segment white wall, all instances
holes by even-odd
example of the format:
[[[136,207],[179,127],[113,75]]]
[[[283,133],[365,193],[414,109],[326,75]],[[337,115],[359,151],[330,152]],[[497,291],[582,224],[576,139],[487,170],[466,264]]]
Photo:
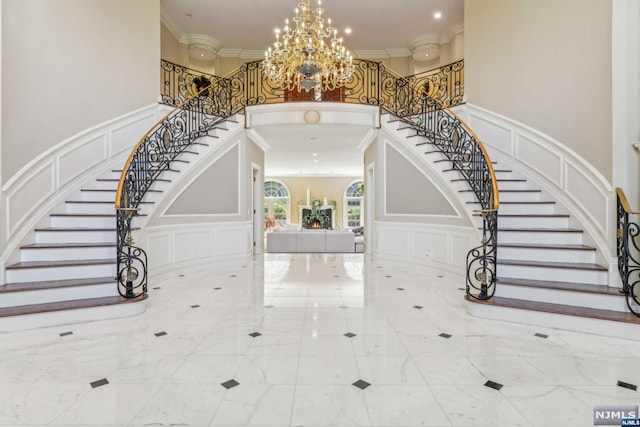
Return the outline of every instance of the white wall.
[[[157,101],[159,89],[160,23],[160,0],[92,0],[3,0],[2,27],[3,70],[2,77],[2,181],[5,182],[36,156],[78,132]]]
[[[562,142],[589,162],[608,180],[612,178],[611,67],[611,25],[612,1],[598,0],[465,0],[465,93],[468,102],[512,118],[536,129]]]

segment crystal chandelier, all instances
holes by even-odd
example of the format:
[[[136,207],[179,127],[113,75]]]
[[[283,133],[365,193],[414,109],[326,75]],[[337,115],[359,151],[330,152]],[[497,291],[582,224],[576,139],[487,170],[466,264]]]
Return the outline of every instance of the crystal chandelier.
[[[330,19],[325,20],[323,16],[324,10],[319,0],[317,9],[313,10],[310,4],[310,0],[301,0],[295,10],[295,16],[292,21],[295,28],[291,28],[286,18],[284,28],[275,30],[276,41],[265,53],[265,59],[262,63],[263,70],[269,79],[276,84],[288,90],[303,89],[308,92],[312,89],[319,90],[332,90],[343,85],[350,79],[353,72],[352,57],[343,45],[343,40],[338,35],[337,29],[333,28]]]

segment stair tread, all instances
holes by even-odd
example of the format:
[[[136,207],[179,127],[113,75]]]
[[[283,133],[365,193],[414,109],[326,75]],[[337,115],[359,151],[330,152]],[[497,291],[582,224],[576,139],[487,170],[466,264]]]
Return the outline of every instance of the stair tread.
[[[576,263],[554,262],[519,260],[509,260],[499,259],[495,262],[499,265],[525,266],[569,269],[603,271],[609,271],[606,267],[597,264],[589,263]]]
[[[106,247],[114,247],[117,245],[113,242],[99,242],[95,243],[36,243],[23,246],[19,247],[22,249],[42,249],[65,248],[83,248]]]
[[[81,189],[81,192],[101,192],[116,193],[117,191],[117,189]],[[161,193],[164,191],[160,190],[147,189],[146,192],[150,192]]]
[[[499,193],[541,193],[541,190],[537,189],[529,189],[509,190],[503,190],[499,189]],[[473,190],[459,190],[459,192],[473,192]]]
[[[76,266],[99,265],[114,264],[115,266],[116,261],[114,256],[114,259],[93,259],[53,261],[33,261],[21,262],[7,266],[5,270],[26,269],[37,268],[60,267]]]
[[[497,178],[496,181],[499,182],[527,182],[527,180],[525,179],[503,179]],[[449,181],[451,182],[458,182],[467,181],[466,179],[462,178],[456,178],[458,179],[453,179]]]
[[[500,297],[493,297],[488,300],[478,300],[465,296],[465,299],[470,302],[488,305],[520,309],[566,315],[628,323],[640,324],[640,317],[636,316],[629,312],[622,312],[565,305],[522,300]]]
[[[0,317],[5,317],[41,313],[96,307],[112,305],[124,303],[133,303],[142,301],[148,298],[148,294],[144,294],[138,297],[129,299],[118,296],[103,297],[86,299],[74,300],[49,303],[28,305],[0,308]]]
[[[514,228],[510,227],[504,228],[499,227],[497,231],[518,232],[564,232],[579,233],[583,233],[583,230],[579,229],[567,228]]]
[[[72,200],[68,200],[64,202],[66,203],[70,203],[87,204],[113,204],[115,210],[115,201],[92,201]],[[155,204],[155,202],[147,201],[140,201],[139,204]]]
[[[579,283],[572,282],[550,281],[535,280],[529,279],[509,278],[499,277],[497,280],[499,286],[502,284],[550,289],[574,291],[578,292],[614,295],[623,297],[618,288],[614,288],[604,285],[599,285]]]
[[[53,214],[49,214],[49,216],[54,217],[79,217],[100,218],[109,217],[115,219],[116,215],[115,213],[111,214],[100,214],[78,213],[51,213]],[[134,216],[147,216],[147,214],[137,214]]]
[[[567,214],[504,214],[498,213],[498,217],[513,218],[568,218],[571,216]],[[474,216],[481,216],[481,213],[475,213]]]
[[[166,171],[173,172],[181,172],[178,170],[168,168],[166,169],[160,169],[162,170],[154,169],[142,169],[138,171],[145,172],[168,172]],[[121,173],[122,173],[122,170],[113,170],[110,172]]]
[[[597,249],[594,247],[585,245],[577,244],[538,244],[516,243],[499,243],[497,247],[512,248],[519,248],[542,249],[556,249],[577,250],[594,251]]]
[[[101,182],[119,182],[120,180],[121,179],[111,178],[99,178],[95,180]],[[161,178],[157,178],[153,181],[169,182],[173,182],[170,180]]]
[[[555,201],[500,201],[500,205],[510,205],[523,204],[527,205],[544,204],[555,204]],[[477,201],[469,201],[465,203],[468,204],[481,204],[481,202]]]
[[[13,292],[61,288],[79,286],[85,286],[102,284],[107,283],[113,283],[115,287],[116,278],[112,276],[108,277],[97,277],[93,278],[71,279],[62,280],[44,281],[13,283],[7,283],[1,286],[0,287],[0,293],[5,292]]]
[[[75,232],[98,231],[112,231],[114,232],[118,230],[115,228],[100,228],[78,227],[73,228],[65,227],[67,228],[59,227],[49,227],[45,228],[38,228],[34,231],[58,232]],[[132,227],[131,230],[136,230],[141,229],[138,227]]]

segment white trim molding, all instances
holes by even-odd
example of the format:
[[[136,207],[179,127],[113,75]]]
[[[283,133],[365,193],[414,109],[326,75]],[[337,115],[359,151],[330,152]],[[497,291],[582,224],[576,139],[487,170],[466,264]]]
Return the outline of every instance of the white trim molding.
[[[601,262],[609,262],[613,257],[615,219],[614,215],[615,203],[615,196],[611,185],[606,178],[581,156],[562,143],[539,131],[519,122],[472,104],[466,104],[452,109],[464,119],[480,138],[489,151],[491,158],[514,168],[519,173],[539,186],[565,208],[581,225],[605,258]]]

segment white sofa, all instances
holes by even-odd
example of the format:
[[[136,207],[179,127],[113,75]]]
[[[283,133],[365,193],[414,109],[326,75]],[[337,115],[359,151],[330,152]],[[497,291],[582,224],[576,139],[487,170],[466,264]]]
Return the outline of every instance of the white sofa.
[[[267,252],[274,253],[346,253],[355,251],[355,237],[353,233],[349,231],[331,230],[311,230],[306,229],[298,231],[274,231],[267,233]]]

